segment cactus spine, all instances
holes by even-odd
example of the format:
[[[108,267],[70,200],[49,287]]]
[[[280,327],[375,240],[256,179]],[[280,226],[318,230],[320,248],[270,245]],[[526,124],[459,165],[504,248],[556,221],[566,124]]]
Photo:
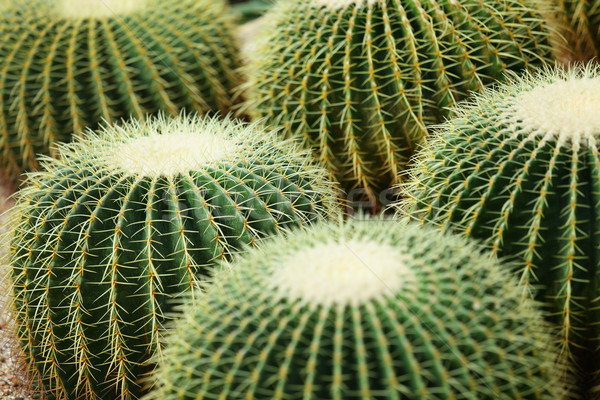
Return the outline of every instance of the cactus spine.
[[[135,122],[119,127],[106,128],[99,136],[91,135],[84,141],[62,148],[60,160],[48,160],[45,171],[31,175],[28,186],[22,190],[12,218],[11,263],[19,333],[32,375],[41,379],[47,397],[51,399],[136,399],[143,391],[136,380],[150,368],[141,363],[161,350],[163,325],[172,311],[172,301],[181,293],[192,290],[217,260],[225,258],[243,246],[253,246],[258,239],[291,227],[309,224],[333,212],[333,191],[325,171],[310,164],[296,146],[255,125],[247,126],[229,121],[201,120],[197,117],[168,120],[162,118],[143,123]]]
[[[431,222],[483,241],[498,255],[515,261],[514,272],[526,289],[545,304],[551,319],[561,330],[561,341],[565,353],[587,378],[599,367],[600,313],[596,304],[600,293],[599,248],[598,225],[600,221],[600,157],[598,153],[598,138],[600,134],[600,70],[596,67],[579,66],[566,72],[547,70],[535,76],[513,77],[513,82],[477,97],[472,104],[462,105],[455,110],[453,118],[441,128],[426,150],[418,158],[411,182],[403,192],[410,198],[404,205],[405,211],[423,222]]]
[[[367,220],[336,224],[325,224],[273,240],[235,260],[233,264],[216,275],[214,287],[193,307],[189,306],[169,334],[163,360],[157,371],[158,388],[145,400],[232,399],[479,399],[560,399],[559,368],[553,368],[555,353],[542,317],[530,301],[521,302],[516,283],[491,257],[463,239],[411,225],[403,227],[393,221]]]
[[[324,166],[337,177],[345,189],[363,188],[371,198],[394,183],[426,132],[425,125],[441,121],[446,114],[445,108],[466,97],[469,91],[477,91],[501,78],[506,70],[518,70],[552,60],[551,35],[536,8],[527,2],[512,0],[508,1],[396,0],[282,0],[267,14],[261,46],[250,55],[254,62],[248,67],[248,106],[254,116],[268,118],[269,123],[283,127],[285,135],[300,138],[306,148],[312,148]],[[539,9],[550,6],[542,2]]]
[[[39,169],[37,154],[56,155],[52,148],[55,143],[69,141],[73,135],[79,136],[86,127],[95,129],[103,119],[112,123],[131,116],[138,118],[160,111],[175,115],[182,109],[201,112],[212,110],[227,111],[232,104],[232,90],[239,83],[235,69],[239,66],[233,35],[224,0],[80,0],[20,0],[0,17],[0,167],[15,181],[23,171]]]

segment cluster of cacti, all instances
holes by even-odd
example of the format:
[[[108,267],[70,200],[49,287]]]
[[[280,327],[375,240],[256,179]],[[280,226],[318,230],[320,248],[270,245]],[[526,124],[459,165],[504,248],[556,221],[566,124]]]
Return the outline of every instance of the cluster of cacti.
[[[189,118],[167,120],[162,119],[110,128],[83,141],[61,149],[59,160],[47,160],[45,171],[31,175],[13,212],[14,229],[10,252],[19,332],[32,376],[41,379],[47,397],[51,399],[135,399],[143,392],[137,381],[149,367],[141,363],[161,350],[163,325],[171,313],[173,298],[194,288],[215,262],[246,246],[254,246],[257,239],[294,226],[309,224],[333,212],[334,195],[325,170],[310,164],[294,143],[278,141],[274,134],[257,126],[210,119]]]
[[[554,366],[555,352],[541,314],[528,302],[522,302],[516,280],[510,278],[491,257],[466,241],[428,229],[382,220],[361,220],[338,224],[326,224],[263,244],[262,248],[249,252],[214,277],[214,284],[195,306],[188,306],[167,339],[164,362],[157,372],[157,389],[147,398],[159,400],[190,399],[493,399],[561,399],[560,369]]]
[[[8,221],[7,242],[14,325],[33,386],[48,400],[286,399],[559,400],[587,396],[600,373],[600,161],[596,141],[600,135],[600,66],[527,72],[572,52],[586,58],[598,54],[600,2],[577,0],[94,0],[0,0],[0,173],[15,183],[29,170]],[[323,222],[334,215],[341,219],[335,177],[346,191],[349,208],[371,207],[375,211],[394,197],[400,180],[413,179],[403,190],[402,210],[428,227],[395,218]],[[219,117],[233,113],[258,120],[252,124]],[[263,17],[235,31],[235,24],[267,11]],[[429,128],[451,116],[429,140]],[[480,92],[470,103],[454,108],[473,92]],[[418,149],[411,174],[404,171]],[[562,33],[571,43],[558,44]]]
[[[485,242],[493,252],[514,262],[513,271],[524,287],[546,305],[550,317],[561,329],[561,342],[564,352],[582,372],[584,382],[600,367],[600,309],[597,303],[600,296],[600,240],[598,229],[600,221],[600,156],[598,152],[600,133],[600,70],[596,66],[574,68],[565,72],[548,70],[535,76],[515,77],[514,82],[479,96],[472,103],[457,108],[452,119],[445,124],[418,159],[411,183],[403,191],[409,198],[403,206],[408,213],[424,222],[432,222]]]
[[[247,70],[249,112],[256,117],[266,117],[271,125],[283,127],[285,135],[299,138],[305,146],[313,149],[321,162],[349,190],[360,188],[374,201],[376,194],[393,184],[426,133],[426,125],[440,121],[446,114],[445,108],[503,77],[507,70],[520,70],[552,60],[551,34],[540,13],[550,3],[542,2],[479,0],[454,1],[414,0],[283,0],[266,17],[262,42],[250,57],[254,60]]]
[[[596,58],[600,56],[600,1],[596,0],[561,0],[556,2],[560,5],[560,11],[559,15],[563,20],[563,32],[572,48],[572,56],[579,60],[588,60],[592,58]]]
[[[142,118],[151,113],[161,111],[175,115],[182,109],[203,112],[211,110],[227,111],[232,106],[234,89],[239,82],[237,77],[238,59],[231,23],[224,0],[19,0],[0,15],[0,166],[15,181],[23,171],[39,168],[36,154],[54,154],[53,145],[79,134],[87,127],[96,128],[103,120],[111,122],[130,117]]]

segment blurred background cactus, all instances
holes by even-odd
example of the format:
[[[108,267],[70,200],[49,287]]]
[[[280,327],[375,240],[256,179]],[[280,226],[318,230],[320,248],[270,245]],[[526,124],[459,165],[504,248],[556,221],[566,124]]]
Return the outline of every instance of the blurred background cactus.
[[[522,302],[517,282],[505,273],[493,258],[461,238],[414,226],[402,226],[395,221],[368,220],[323,225],[274,239],[239,258],[215,276],[213,285],[194,307],[188,306],[169,334],[163,360],[157,371],[158,387],[145,400],[240,399],[397,399],[560,400],[562,395],[559,379],[562,368],[554,363],[557,352],[540,313],[530,301]]]
[[[114,122],[131,116],[138,118],[160,111],[175,115],[182,109],[204,113],[212,110],[225,112],[231,108],[234,87],[238,84],[238,52],[234,37],[231,15],[224,0],[18,0],[0,15],[0,167],[15,182],[23,171],[39,169],[36,154],[57,154],[51,149],[55,143],[70,140],[73,135],[78,136],[86,127],[95,128],[103,120]]]
[[[136,399],[142,392],[137,379],[151,368],[140,364],[161,349],[163,325],[172,311],[173,299],[183,292],[193,291],[217,260],[225,259],[243,246],[254,246],[258,239],[295,226],[306,225],[335,213],[335,194],[325,170],[310,163],[305,152],[289,141],[280,141],[273,133],[258,126],[213,119],[194,118],[164,119],[109,128],[80,142],[61,149],[59,160],[46,160],[44,171],[29,175],[28,186],[21,191],[11,217],[12,234],[10,256],[19,333],[32,377],[40,379],[48,399]]]
[[[550,318],[560,329],[563,353],[580,372],[580,389],[584,391],[590,388],[594,376],[600,368],[600,308],[597,303],[600,296],[600,240],[598,228],[600,221],[600,157],[598,153],[598,140],[600,136],[600,70],[595,66],[580,66],[565,71],[561,69],[545,71],[536,76],[513,77],[511,84],[477,97],[472,104],[464,104],[455,109],[452,119],[444,124],[417,160],[412,179],[403,192],[409,199],[404,202],[404,210],[414,218],[446,227],[470,237],[482,240],[495,254],[513,261],[513,271],[524,286],[524,290],[544,303]]]
[[[323,165],[336,176],[346,190],[361,189],[375,204],[377,195],[397,182],[400,173],[425,135],[427,125],[440,122],[447,113],[445,108],[467,97],[469,91],[478,91],[502,78],[505,71],[526,69],[553,60],[553,34],[541,16],[555,8],[547,1],[461,1],[339,0],[280,0],[266,16],[259,45],[248,55],[253,61],[246,71],[249,77],[247,108],[256,117],[266,117],[271,125],[284,127],[284,136],[300,138],[306,148],[312,148]]]
[[[589,60],[593,58],[597,59],[600,54],[600,0],[557,0],[560,7],[560,16],[563,20],[563,25],[568,28],[563,32],[570,46],[573,50],[573,57],[577,60]]]

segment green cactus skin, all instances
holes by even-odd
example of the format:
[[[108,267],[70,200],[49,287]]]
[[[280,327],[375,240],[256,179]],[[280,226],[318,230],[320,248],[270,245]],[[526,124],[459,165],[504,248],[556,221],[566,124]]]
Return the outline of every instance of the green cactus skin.
[[[565,72],[546,70],[535,76],[515,77],[513,82],[476,98],[473,103],[457,107],[453,118],[441,128],[418,159],[410,181],[402,192],[408,197],[402,206],[404,212],[425,223],[433,223],[482,241],[496,254],[514,261],[513,273],[518,276],[526,291],[544,303],[552,321],[560,328],[563,352],[583,374],[583,380],[598,367],[600,338],[600,310],[597,304],[600,293],[600,240],[598,233],[600,218],[600,159],[597,141],[600,134],[600,72],[597,67],[579,65]]]
[[[267,16],[261,46],[250,55],[254,62],[248,67],[248,112],[256,117],[267,117],[270,124],[284,128],[285,135],[300,138],[305,147],[313,149],[321,162],[340,182],[347,191],[361,187],[374,202],[374,196],[394,183],[426,133],[425,125],[440,122],[446,114],[445,108],[503,77],[504,71],[524,69],[552,59],[552,37],[541,16],[529,0],[492,1],[414,0],[281,0]],[[543,1],[539,9],[547,7]]]
[[[413,225],[402,225],[390,220],[364,220],[319,225],[284,237],[278,237],[239,258],[215,276],[215,283],[202,299],[187,307],[166,340],[165,355],[156,372],[157,389],[143,400],[276,399],[478,399],[561,399],[562,392],[558,376],[562,368],[553,364],[558,351],[553,344],[541,314],[530,300],[523,302],[515,280],[502,269],[489,253],[484,253],[464,239]]]
[[[53,145],[80,135],[85,128],[96,129],[103,120],[115,122],[128,117],[142,118],[160,111],[173,115],[184,109],[203,113],[212,110],[226,112],[231,108],[234,89],[239,83],[237,69],[239,65],[231,21],[224,1],[220,0],[55,0],[18,0],[13,9],[0,15],[0,166],[15,183],[23,171],[39,169],[36,154],[55,155]]]
[[[26,188],[22,189],[10,222],[13,227],[10,260],[20,336],[31,374],[41,380],[48,399],[136,399],[142,392],[136,380],[149,369],[140,365],[142,361],[161,351],[163,325],[172,309],[172,299],[195,286],[216,262],[245,246],[253,246],[257,239],[297,226],[309,224],[334,212],[334,192],[325,170],[308,163],[306,152],[255,125],[191,117],[172,120],[162,118],[105,129],[101,134],[62,148],[59,160],[48,159],[45,171],[31,174]]]
[[[563,19],[563,25],[568,28],[564,31],[564,35],[569,43],[574,47],[573,57],[578,60],[588,60],[600,57],[600,1],[596,0],[557,0],[561,11],[560,15]]]

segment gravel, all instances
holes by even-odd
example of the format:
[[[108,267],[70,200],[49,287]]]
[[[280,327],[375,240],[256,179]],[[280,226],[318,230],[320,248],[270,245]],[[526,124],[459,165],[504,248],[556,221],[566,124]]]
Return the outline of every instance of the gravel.
[[[9,307],[10,301],[10,292],[6,278],[9,269],[5,264],[0,264],[0,400],[31,400],[34,398],[25,374],[25,367],[18,355],[18,344],[15,338],[11,312]],[[13,191],[8,186],[0,180],[0,232],[4,232],[6,228],[4,224],[5,220],[3,213],[11,207],[14,202],[9,197]],[[7,243],[0,241],[0,260],[4,258]]]

